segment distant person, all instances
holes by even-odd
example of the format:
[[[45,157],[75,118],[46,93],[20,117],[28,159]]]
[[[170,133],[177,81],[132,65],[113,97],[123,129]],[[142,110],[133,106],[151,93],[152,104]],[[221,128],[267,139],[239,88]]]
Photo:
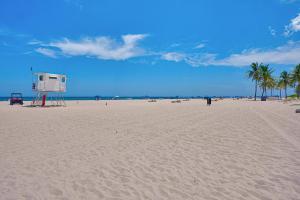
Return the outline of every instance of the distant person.
[[[210,106],[211,104],[211,98],[207,98],[207,105]]]

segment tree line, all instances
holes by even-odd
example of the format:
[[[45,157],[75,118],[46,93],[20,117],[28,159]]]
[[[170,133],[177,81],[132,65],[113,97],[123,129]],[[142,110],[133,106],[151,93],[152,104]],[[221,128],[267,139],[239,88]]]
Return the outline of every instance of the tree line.
[[[273,91],[275,90],[279,90],[280,94],[280,98],[282,98],[282,90],[284,91],[284,95],[286,99],[287,97],[287,88],[290,87],[296,88],[295,89],[297,97],[298,99],[300,95],[300,64],[296,65],[294,69],[290,72],[284,71],[281,72],[279,77],[275,77],[273,76],[274,70],[267,65],[266,65],[262,63],[260,64],[256,62],[250,65],[250,69],[247,73],[248,78],[252,79],[253,82],[255,82],[255,91],[254,98],[256,101],[257,95],[257,91],[258,87],[261,89],[262,93],[261,92],[261,97],[263,97],[267,96],[267,90],[270,90],[271,94],[272,97],[273,95]]]

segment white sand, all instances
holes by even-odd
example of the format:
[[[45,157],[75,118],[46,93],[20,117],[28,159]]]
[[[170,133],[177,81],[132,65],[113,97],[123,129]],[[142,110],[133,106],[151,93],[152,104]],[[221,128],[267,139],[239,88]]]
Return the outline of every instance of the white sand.
[[[10,106],[5,102],[0,102],[0,199],[67,199],[71,200],[82,199],[92,200],[97,199],[150,199],[155,200],[166,199],[223,200],[248,199],[293,200],[300,199],[300,115],[294,112],[300,106],[275,102],[261,102],[224,100],[220,102],[215,102],[208,108],[203,100],[195,100],[174,104],[167,100],[152,103],[145,101],[110,101],[106,107],[104,101],[68,102],[68,108],[30,108],[18,106]]]

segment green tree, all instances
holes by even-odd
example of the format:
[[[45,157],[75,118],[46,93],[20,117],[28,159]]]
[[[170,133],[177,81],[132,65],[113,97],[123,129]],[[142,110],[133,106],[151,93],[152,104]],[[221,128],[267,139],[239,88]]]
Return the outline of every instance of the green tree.
[[[257,63],[253,63],[249,66],[252,68],[248,71],[247,70],[247,75],[250,80],[251,77],[252,81],[255,81],[255,93],[254,98],[256,101],[257,93],[257,88],[260,76],[259,78],[259,71],[260,65],[256,62]]]
[[[261,64],[259,68],[259,83],[262,90],[262,98],[265,94],[266,95],[267,88],[269,87],[272,77],[273,70],[270,67],[269,69],[269,65],[265,65]]]
[[[293,71],[291,75],[291,84],[293,84],[296,88],[297,99],[298,97],[299,99],[300,93],[300,64],[298,64]]]
[[[272,97],[273,95],[273,90],[276,86],[276,82],[274,78],[272,76],[267,80],[267,84],[266,85],[269,90],[270,88],[271,94]]]
[[[280,78],[277,82],[277,88],[280,92],[280,100],[282,97],[282,89],[284,89],[284,84],[282,80]]]
[[[290,76],[288,72],[286,71],[282,71],[280,75],[280,81],[285,92],[285,97],[287,100],[287,86],[290,85],[291,81],[290,80]]]

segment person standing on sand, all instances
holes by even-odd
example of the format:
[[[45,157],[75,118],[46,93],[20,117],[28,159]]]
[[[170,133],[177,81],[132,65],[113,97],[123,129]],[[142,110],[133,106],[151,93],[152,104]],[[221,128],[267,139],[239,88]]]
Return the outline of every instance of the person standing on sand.
[[[207,100],[207,106],[210,106],[211,104],[211,98],[208,97]]]

